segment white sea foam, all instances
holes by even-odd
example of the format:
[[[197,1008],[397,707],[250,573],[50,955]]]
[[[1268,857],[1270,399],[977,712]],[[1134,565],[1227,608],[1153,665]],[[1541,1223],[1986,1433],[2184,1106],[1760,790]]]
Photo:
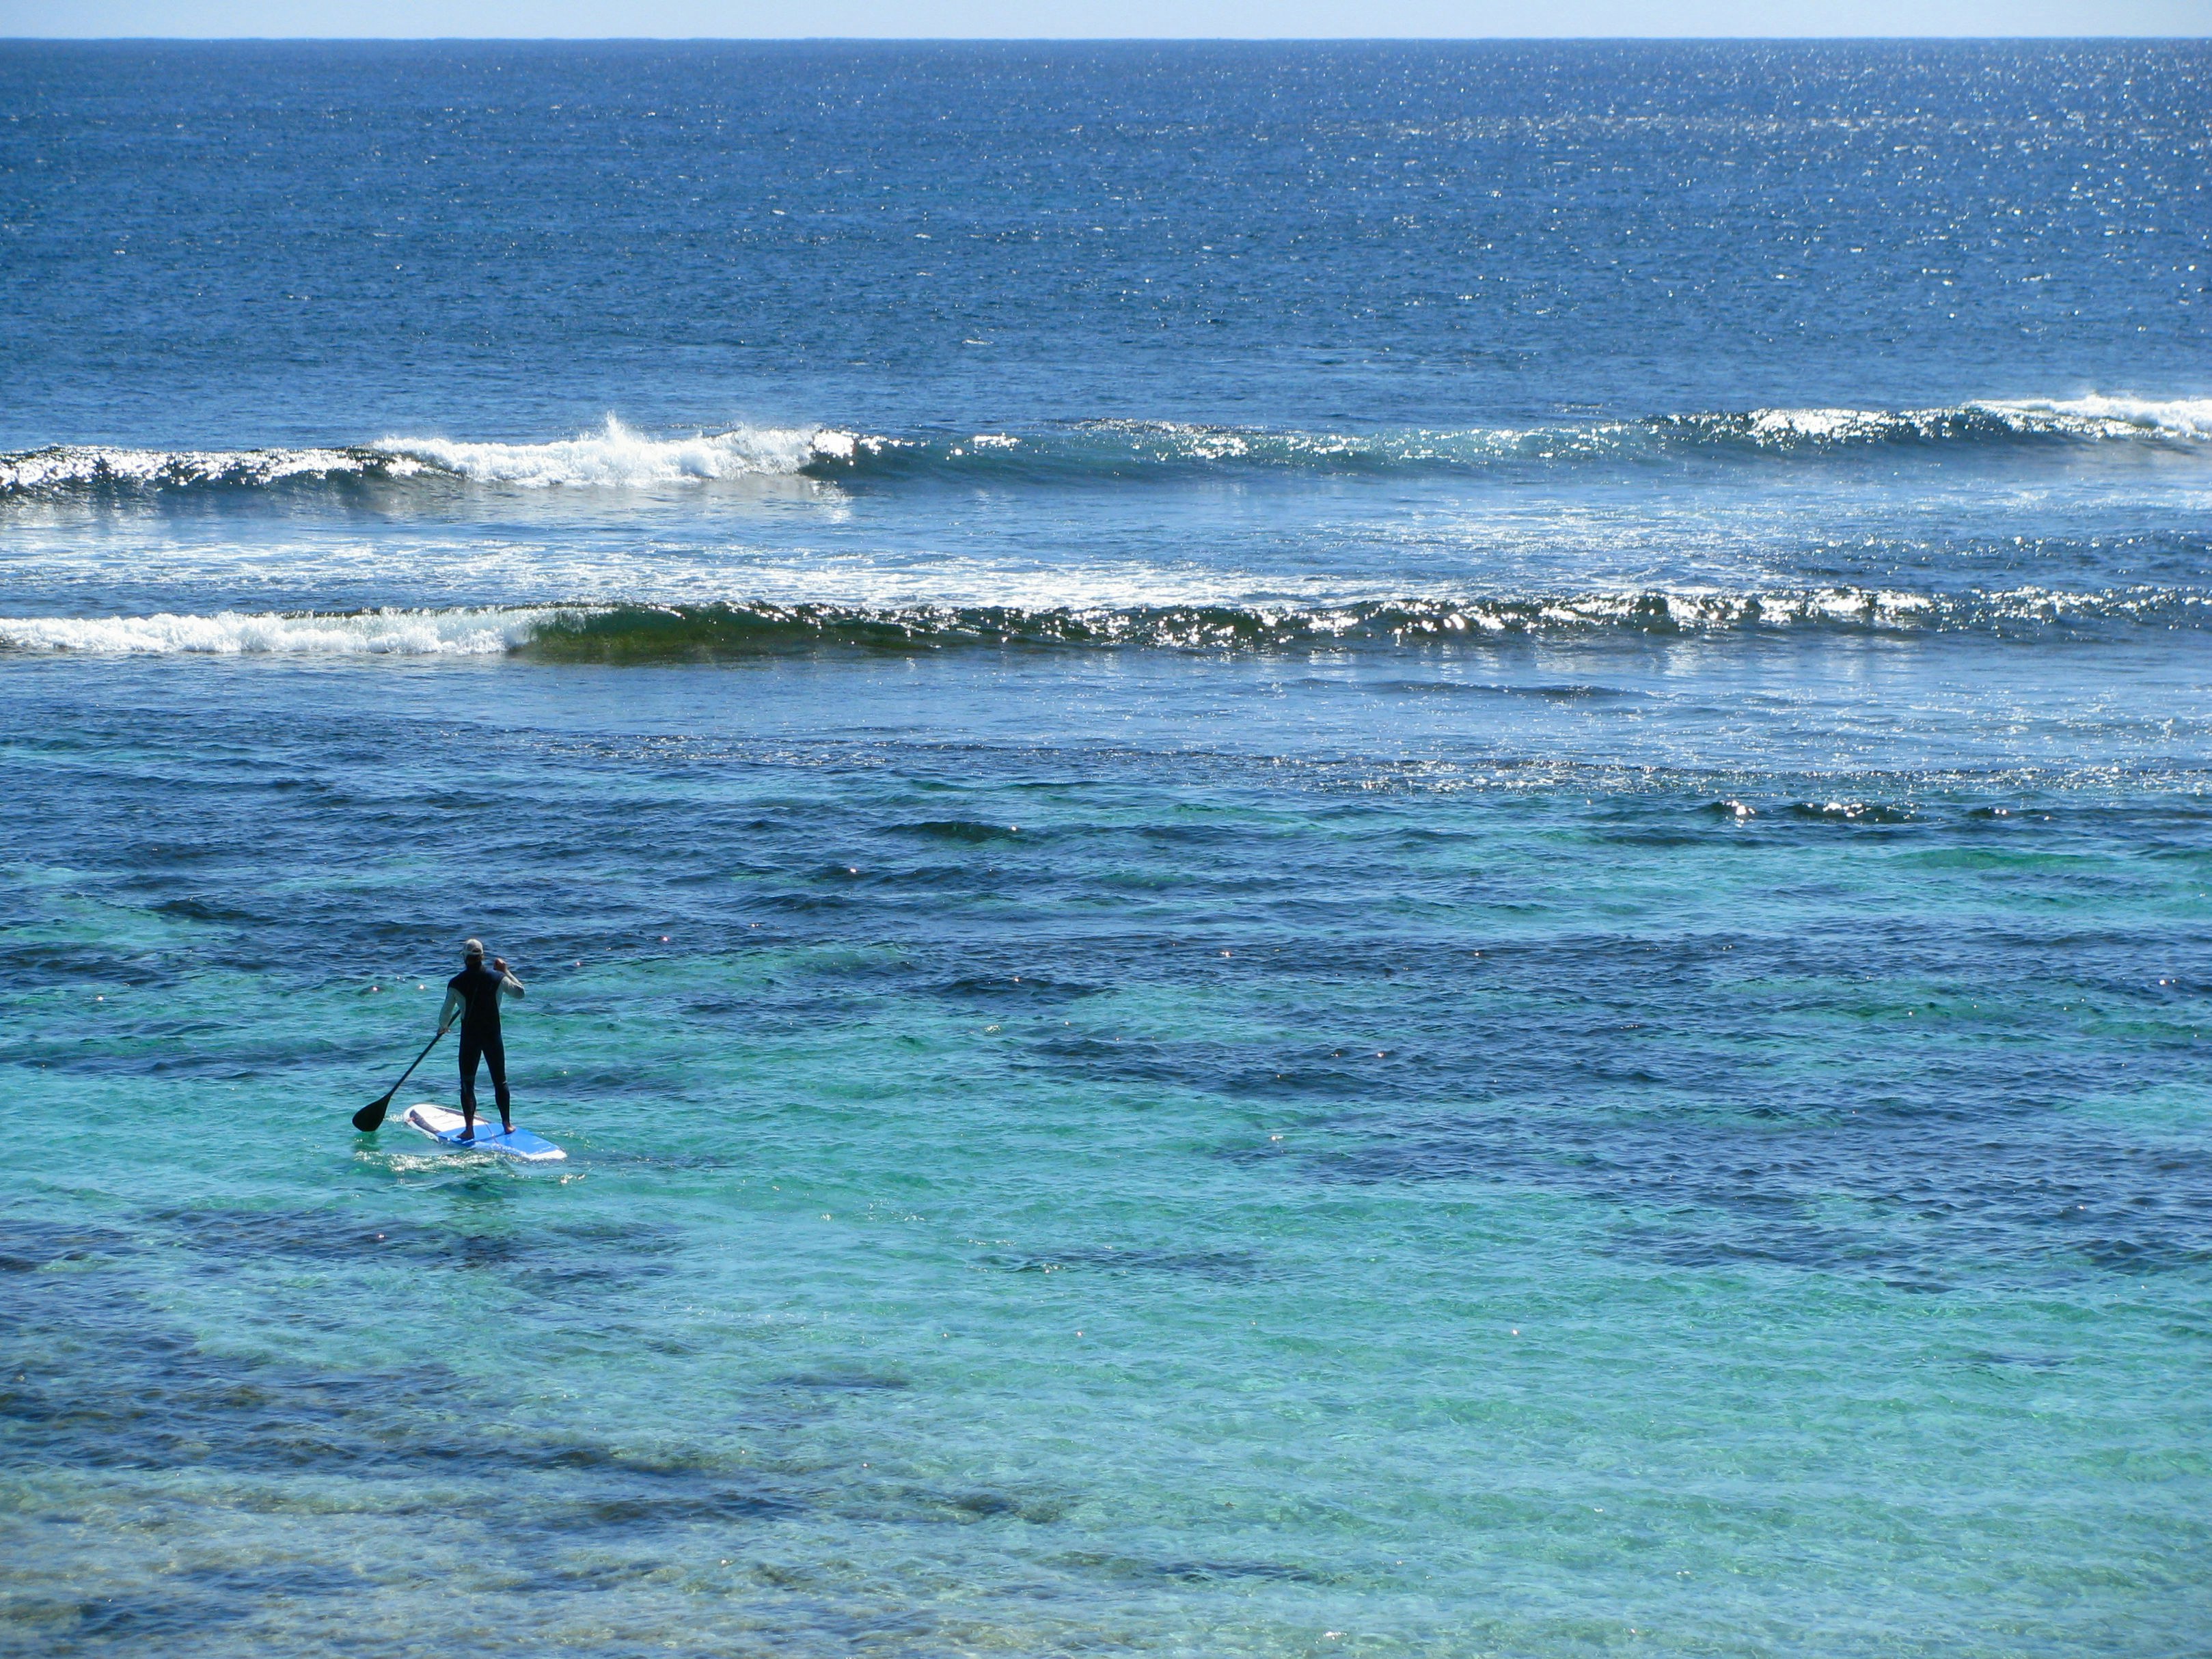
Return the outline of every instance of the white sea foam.
[[[1998,415],[2075,423],[2100,436],[2122,437],[2148,434],[2196,441],[2212,441],[2212,398],[2155,400],[2128,397],[2090,395],[2072,398],[1994,401],[1972,405]]]
[[[161,613],[143,617],[0,617],[0,648],[49,653],[123,654],[466,656],[501,653],[526,641],[538,624],[560,613],[555,608],[386,610],[350,613],[246,613],[227,611],[209,615]]]
[[[0,493],[33,493],[102,484],[147,487],[184,487],[198,484],[265,485],[291,477],[357,475],[372,469],[385,476],[409,476],[422,471],[421,463],[405,456],[365,455],[361,452],[325,447],[261,449],[243,451],[164,451],[95,446],[56,446],[0,459]]]
[[[1920,621],[1939,605],[1931,596],[1893,591],[1839,586],[1832,588],[1731,592],[1698,588],[1664,590],[1645,589],[1567,596],[1542,602],[1534,614],[1544,622],[1562,626],[1663,625],[1688,631],[1725,629],[1753,624],[1773,627],[1821,623],[1891,627]],[[1527,609],[1522,602],[1499,601],[1496,622],[1488,621],[1479,606],[1474,613],[1480,626],[1507,627],[1522,619]]]
[[[635,486],[752,476],[788,476],[819,460],[850,460],[861,440],[854,434],[823,428],[746,426],[684,438],[658,439],[639,434],[610,416],[601,431],[543,444],[509,444],[400,437],[386,438],[369,447],[376,453],[428,465],[476,481],[536,488],[559,486]]]

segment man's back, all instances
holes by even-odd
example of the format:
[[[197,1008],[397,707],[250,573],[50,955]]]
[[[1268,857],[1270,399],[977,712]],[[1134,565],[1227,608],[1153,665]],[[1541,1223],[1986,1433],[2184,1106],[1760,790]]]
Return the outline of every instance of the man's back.
[[[471,1034],[495,1034],[500,1029],[500,999],[509,976],[487,968],[481,960],[473,961],[448,981],[448,991],[461,1000],[463,1030]]]

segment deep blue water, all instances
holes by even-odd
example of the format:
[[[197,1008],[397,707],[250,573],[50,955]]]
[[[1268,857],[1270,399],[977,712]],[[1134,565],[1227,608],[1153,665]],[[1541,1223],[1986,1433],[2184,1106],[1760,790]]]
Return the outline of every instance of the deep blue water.
[[[2212,48],[2147,44],[1001,46],[0,45],[0,1061],[15,1137],[0,1228],[0,1650],[28,1653],[860,1654],[2173,1656],[2208,1646],[2205,1366],[2212,1330]],[[471,933],[528,981],[507,1022],[519,1116],[571,1154],[538,1170],[346,1122],[420,1047]],[[449,1048],[400,1097],[453,1101]]]

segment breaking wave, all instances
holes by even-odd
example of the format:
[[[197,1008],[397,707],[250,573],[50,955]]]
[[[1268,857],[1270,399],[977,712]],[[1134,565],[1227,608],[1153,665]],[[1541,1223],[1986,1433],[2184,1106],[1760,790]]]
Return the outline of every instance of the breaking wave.
[[[2071,398],[1990,401],[1905,411],[1814,406],[1656,416],[1632,421],[1533,427],[1332,432],[1255,428],[1160,421],[1081,421],[1021,431],[883,435],[828,426],[744,426],[684,436],[650,437],[611,417],[599,431],[536,445],[393,436],[352,447],[167,452],[66,445],[0,456],[0,500],[205,489],[408,483],[537,489],[650,488],[777,476],[818,478],[994,477],[1012,482],[1134,478],[1227,470],[1355,472],[1620,462],[1695,456],[1816,457],[1882,447],[1933,449],[2130,443],[2194,452],[2212,445],[2212,398],[2165,400],[2087,395]]]
[[[356,656],[380,655],[410,657],[489,655],[520,649],[558,612],[545,608],[476,608],[442,610],[382,610],[341,613],[246,613],[226,611],[206,615],[162,613],[140,617],[0,617],[0,650],[46,653]]]
[[[820,652],[908,653],[961,647],[1303,650],[1436,647],[1595,629],[1688,635],[1735,630],[2014,631],[2102,625],[2212,629],[2212,592],[2151,587],[2081,593],[2024,588],[1999,592],[1929,594],[1842,587],[1751,592],[1646,592],[1454,599],[1418,599],[1312,605],[1224,603],[1091,608],[927,605],[881,608],[806,604],[580,605],[460,609],[89,617],[0,617],[0,651],[47,653],[450,657],[514,655],[541,661],[636,662],[717,659]]]
[[[350,447],[211,451],[158,451],[64,445],[0,456],[0,498],[112,495],[316,484],[344,486],[408,481],[524,488],[629,488],[753,477],[787,476],[851,462],[861,438],[827,428],[749,427],[678,439],[646,437],[611,417],[599,431],[546,444],[467,442],[434,438],[388,438]]]
[[[387,439],[370,447],[373,453],[479,483],[527,487],[629,487],[750,477],[793,475],[812,467],[850,461],[860,440],[853,434],[825,428],[747,427],[685,438],[656,439],[640,434],[611,416],[599,432],[560,441],[532,445],[457,442],[442,440]]]
[[[88,446],[57,446],[0,456],[0,496],[33,497],[88,494],[148,492],[221,488],[262,488],[303,480],[326,482],[372,477],[405,477],[422,471],[421,465],[408,458],[359,448],[286,448],[239,451],[149,451]]]

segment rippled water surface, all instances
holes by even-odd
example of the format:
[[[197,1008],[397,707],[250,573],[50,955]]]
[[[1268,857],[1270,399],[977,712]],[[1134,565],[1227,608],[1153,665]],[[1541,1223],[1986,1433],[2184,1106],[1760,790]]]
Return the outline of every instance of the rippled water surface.
[[[2205,1358],[2212,1338],[2212,573],[2204,52],[2198,46],[54,47],[0,46],[9,389],[0,427],[0,1060],[15,1134],[0,1222],[0,1650],[33,1654],[1588,1656],[2182,1655],[2208,1645]],[[519,1118],[569,1154],[538,1168],[347,1124],[421,1046],[471,933],[528,981],[507,1019]],[[449,1048],[399,1097],[453,1101]]]

